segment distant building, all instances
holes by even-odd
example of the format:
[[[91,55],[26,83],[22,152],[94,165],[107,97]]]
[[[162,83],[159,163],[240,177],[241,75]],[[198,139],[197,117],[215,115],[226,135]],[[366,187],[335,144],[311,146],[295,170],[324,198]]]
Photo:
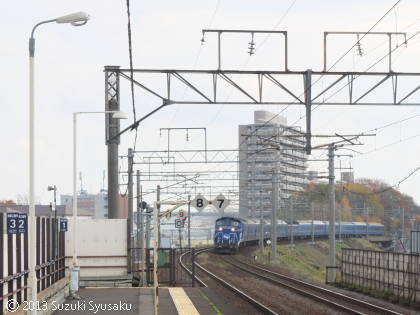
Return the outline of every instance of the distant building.
[[[108,196],[106,191],[102,190],[97,194],[90,194],[83,190],[77,195],[78,213],[91,214],[89,215],[97,219],[108,218]],[[118,217],[121,218],[127,218],[128,208],[128,200],[127,196],[123,196],[119,196],[118,204],[120,213]],[[73,195],[61,195],[60,198],[61,204],[66,206],[66,212],[72,212],[73,199]]]
[[[107,218],[108,214],[108,198],[107,194],[102,192],[98,194],[89,194],[85,191],[81,191],[81,192],[77,197],[78,212],[79,211],[91,213],[94,218]],[[66,206],[70,211],[72,210],[73,200],[73,195],[61,195],[60,198],[61,204]]]
[[[29,211],[29,205],[26,205],[16,204],[14,205],[0,205],[0,213],[14,212],[19,213],[28,213]],[[52,211],[52,207],[49,205],[35,205],[35,212],[36,216],[44,216],[48,217],[50,216],[54,216],[54,211]],[[66,216],[65,207],[63,206],[57,206],[57,216]]]
[[[272,173],[274,168],[277,172],[279,180],[279,197],[283,199],[288,198],[294,192],[302,191],[308,181],[305,174],[307,168],[306,159],[304,133],[297,128],[288,126],[286,118],[266,111],[254,111],[254,124],[244,125],[239,125],[239,213],[241,217],[259,217],[262,210],[264,216],[269,216],[272,210]]]
[[[0,203],[0,205],[16,205],[16,203],[12,200],[1,200]]]
[[[354,183],[354,172],[341,172],[341,181],[347,183]]]
[[[307,177],[309,181],[315,181],[319,180],[318,175],[318,171],[308,171],[307,174],[308,174]]]

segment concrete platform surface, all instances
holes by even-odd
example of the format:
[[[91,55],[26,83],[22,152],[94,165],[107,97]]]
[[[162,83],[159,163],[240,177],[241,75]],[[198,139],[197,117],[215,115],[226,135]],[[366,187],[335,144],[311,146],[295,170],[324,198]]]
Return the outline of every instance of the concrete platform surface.
[[[52,313],[57,315],[68,314],[76,315],[83,314],[110,314],[123,315],[131,314],[154,315],[153,294],[153,288],[131,288],[123,287],[119,288],[115,287],[101,288],[84,288],[79,291],[82,300],[67,300],[61,304],[52,304]],[[189,315],[200,314],[204,315],[215,314],[239,314],[238,310],[230,304],[221,296],[209,288],[196,287],[196,288],[189,287],[187,288],[159,288],[159,298],[160,314],[165,315]]]

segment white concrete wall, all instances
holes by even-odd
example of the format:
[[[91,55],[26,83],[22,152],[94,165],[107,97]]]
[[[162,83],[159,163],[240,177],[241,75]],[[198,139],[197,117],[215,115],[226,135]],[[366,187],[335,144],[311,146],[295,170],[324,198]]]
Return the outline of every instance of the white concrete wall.
[[[81,278],[99,278],[125,276],[127,275],[127,260],[126,219],[81,219],[77,220],[77,251],[78,261],[81,268],[80,275]],[[72,218],[69,218],[69,226],[66,235],[66,257],[71,257],[66,260],[66,266],[71,261],[73,254],[73,225]]]

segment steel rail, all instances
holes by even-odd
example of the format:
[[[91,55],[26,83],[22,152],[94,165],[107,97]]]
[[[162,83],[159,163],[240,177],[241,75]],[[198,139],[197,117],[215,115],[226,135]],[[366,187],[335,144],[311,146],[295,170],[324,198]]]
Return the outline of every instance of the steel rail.
[[[233,266],[238,269],[253,275],[268,282],[272,283],[276,285],[284,287],[299,294],[310,298],[314,300],[344,312],[351,314],[364,315],[365,313],[360,312],[322,297],[301,289],[297,287],[281,282],[280,281],[258,273],[245,268],[238,265],[226,259],[222,258],[223,261]]]
[[[226,281],[219,277],[202,266],[195,261],[194,265],[198,268],[217,282],[233,292],[237,295],[242,299],[246,301],[261,311],[265,314],[269,314],[278,315],[278,313],[256,300]],[[213,249],[211,248],[205,248],[195,253],[196,256],[204,252]],[[183,256],[189,252],[180,255]],[[184,265],[183,268],[187,268]],[[186,270],[190,273],[190,271]],[[181,263],[181,256],[180,261]]]
[[[212,278],[236,294],[241,298],[245,300],[255,307],[257,308],[265,314],[278,314],[278,313],[264,305],[245,293],[229,283],[208,270],[203,267],[199,264],[195,263],[196,267],[203,271],[205,273]]]
[[[316,285],[287,276],[281,274],[264,268],[240,261],[238,259],[231,257],[235,262],[246,266],[252,269],[258,270],[266,273],[276,277],[307,288],[333,297],[356,305],[381,314],[388,314],[401,315],[403,314],[382,307],[377,305],[372,304],[359,299],[354,298]],[[223,258],[223,260],[232,265],[240,269],[253,274],[259,277],[263,277],[269,281],[274,283],[278,283],[282,285],[286,285],[272,278],[256,273],[241,267]],[[344,308],[348,311],[358,314],[363,314],[358,312],[336,303],[320,297],[324,300]],[[316,295],[312,296],[316,297]]]
[[[188,251],[180,255],[179,260],[179,262],[181,266],[190,276],[195,278],[195,279],[200,285],[204,287],[208,287],[206,283],[201,280],[200,278],[195,275],[192,274],[192,272],[186,265],[183,261],[184,256],[185,256],[192,253],[192,251]],[[199,251],[195,252],[195,256],[204,251],[209,250],[207,249],[203,249],[201,250],[197,250]]]

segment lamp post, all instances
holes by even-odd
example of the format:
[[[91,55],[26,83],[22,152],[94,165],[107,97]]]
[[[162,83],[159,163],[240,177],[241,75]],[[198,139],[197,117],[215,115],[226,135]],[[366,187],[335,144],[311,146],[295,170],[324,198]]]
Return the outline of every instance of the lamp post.
[[[85,114],[113,114],[112,118],[117,119],[127,119],[126,115],[120,111],[92,111],[90,112],[74,112],[73,115],[73,198],[72,202],[73,216],[72,232],[73,252],[73,257],[71,263],[69,267],[70,271],[70,293],[73,297],[78,290],[78,278],[80,267],[78,266],[77,255],[77,189],[77,119],[78,115]]]
[[[57,210],[56,205],[57,207],[56,199],[56,195],[57,189],[56,185],[52,186],[48,186],[47,190],[49,191],[53,191],[54,193],[54,207],[51,207],[54,212],[54,223],[52,224],[53,228],[53,238],[54,242],[53,253],[54,267],[54,271],[58,270],[57,269],[57,261],[56,261],[58,257],[58,233],[57,214]]]
[[[34,198],[34,189],[35,179],[34,164],[35,160],[34,156],[35,152],[34,148],[35,144],[34,122],[35,118],[34,112],[34,70],[35,48],[35,41],[34,34],[37,27],[43,24],[55,22],[61,24],[69,23],[75,26],[80,26],[86,24],[89,18],[89,15],[83,12],[79,12],[52,19],[43,21],[37,24],[33,27],[29,41],[29,236],[29,246],[28,269],[29,267],[28,284],[29,290],[28,301],[36,302],[37,298],[37,281],[35,268],[36,266],[36,246],[35,242],[36,232],[35,207]],[[31,310],[31,314],[38,314],[36,309]]]

